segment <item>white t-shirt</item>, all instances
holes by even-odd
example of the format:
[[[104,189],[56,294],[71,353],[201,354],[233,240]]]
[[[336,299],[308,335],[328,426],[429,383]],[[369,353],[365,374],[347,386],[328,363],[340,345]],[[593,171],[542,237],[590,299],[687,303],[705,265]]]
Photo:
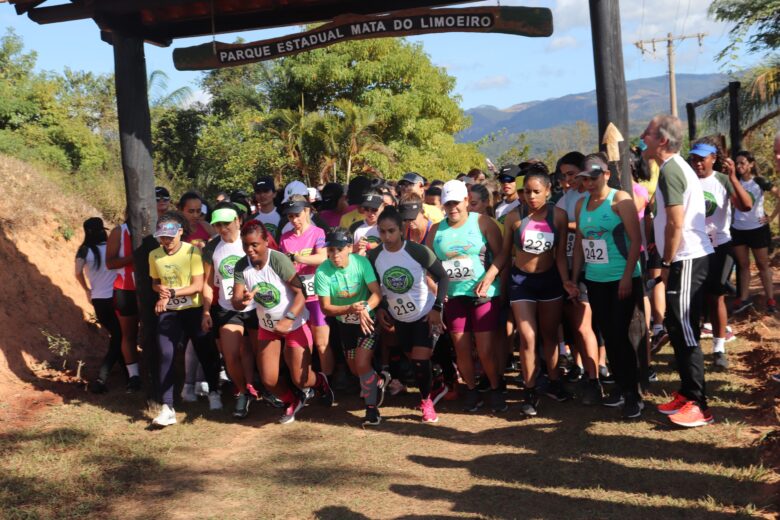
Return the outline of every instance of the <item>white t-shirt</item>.
[[[353,235],[353,239],[354,243],[358,243],[361,239],[365,237],[368,242],[374,244],[374,246],[382,242],[379,236],[378,225],[370,225],[363,223],[362,225],[356,228]]]
[[[271,332],[276,325],[289,311],[294,299],[294,293],[286,282],[297,274],[290,259],[284,254],[274,250],[268,249],[268,257],[263,269],[256,269],[245,255],[235,266],[235,283],[243,283],[248,291],[258,289],[254,297],[255,307],[260,327]],[[305,306],[303,312],[297,316],[292,325],[291,330],[294,330],[305,324],[309,316]]]
[[[402,322],[409,323],[417,321],[428,314],[431,310],[435,302],[435,294],[431,292],[426,281],[427,267],[437,260],[432,251],[425,246],[411,241],[405,241],[401,249],[395,252],[389,252],[381,246],[369,254],[369,258],[372,262],[377,272],[382,292],[386,299],[388,306],[388,310],[394,319]]]
[[[519,197],[513,201],[508,203],[506,202],[502,202],[496,206],[495,211],[495,217],[499,222],[503,224],[507,214],[511,211],[515,209],[520,203]]]
[[[588,193],[587,191],[581,192],[573,189],[564,193],[564,195],[560,198],[556,204],[556,207],[566,211],[568,222],[576,222],[576,205],[579,200],[585,197]],[[573,248],[575,240],[575,232],[568,230],[567,234],[566,253],[570,259],[573,255]]]
[[[92,299],[105,299],[113,297],[114,284],[117,272],[106,267],[106,243],[97,245],[100,256],[100,266],[95,268],[95,256],[91,249],[87,248],[85,258],[77,258],[77,269],[82,269],[86,266],[86,277],[89,282]]]
[[[263,223],[272,237],[277,237],[277,232],[281,222],[281,217],[279,213],[275,209],[268,213],[264,213],[260,210],[255,217],[255,219]]]
[[[674,154],[661,165],[658,186],[656,193],[656,209],[654,223],[654,230],[656,243],[659,254],[663,255],[665,242],[665,229],[667,221],[666,206],[683,205],[684,213],[681,241],[672,262],[702,257],[711,254],[714,250],[705,230],[706,223],[704,195],[701,183],[690,165],[678,154]]]
[[[754,177],[748,181],[740,181],[742,186],[748,193],[752,200],[752,206],[751,210],[744,212],[735,209],[733,224],[733,228],[739,230],[747,230],[756,229],[764,225],[761,221],[766,215],[764,207],[764,192],[771,190],[772,184],[765,179],[758,177]]]
[[[702,187],[705,201],[706,231],[714,247],[731,242],[731,237],[729,227],[731,222],[732,212],[730,197],[734,192],[734,188],[728,177],[720,172],[714,171],[709,177],[699,179]]]
[[[225,242],[219,236],[208,243],[204,248],[202,253],[204,261],[212,265],[213,271],[214,284],[219,290],[218,302],[221,307],[226,310],[234,310],[230,300],[233,294],[234,278],[234,272],[236,265],[245,255],[240,238],[231,243]],[[249,311],[255,309],[255,303],[253,300],[243,311]]]

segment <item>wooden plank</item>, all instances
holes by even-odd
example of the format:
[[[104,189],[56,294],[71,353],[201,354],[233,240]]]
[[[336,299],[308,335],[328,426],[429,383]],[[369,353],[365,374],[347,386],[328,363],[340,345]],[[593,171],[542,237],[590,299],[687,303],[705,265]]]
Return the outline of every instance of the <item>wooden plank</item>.
[[[392,12],[386,15],[346,15],[336,18],[330,23],[309,31],[267,40],[239,44],[209,43],[187,48],[173,49],[174,64],[178,70],[202,70],[242,65],[277,58],[323,47],[346,41],[385,37],[393,37],[446,32],[476,32],[499,33],[538,37],[552,35],[552,14],[550,9],[518,7],[484,7],[459,9],[412,9]]]
[[[736,155],[741,149],[741,143],[742,135],[740,125],[740,115],[739,98],[740,82],[730,82],[728,87],[729,97],[729,120],[731,155],[732,159],[736,161]]]
[[[686,103],[686,108],[688,124],[689,142],[693,142],[696,138],[696,116],[695,105],[692,103]]]
[[[691,103],[695,108],[706,104],[725,95],[727,95],[729,91],[729,87],[727,86],[695,102]]]
[[[130,37],[116,33],[111,35],[114,52],[116,94],[120,137],[120,145],[126,192],[128,221],[132,240],[136,287],[139,304],[139,315],[142,325],[141,343],[146,361],[145,365],[152,375],[151,398],[158,399],[157,354],[155,335],[157,321],[153,309],[158,296],[152,291],[148,258],[149,252],[159,246],[153,235],[157,220],[152,155],[150,114],[147,95],[147,80],[143,41],[136,37]]]
[[[37,23],[42,24],[56,23],[90,18],[94,16],[94,11],[91,7],[75,4],[63,4],[46,7],[40,7],[30,10],[28,13],[29,18]]]

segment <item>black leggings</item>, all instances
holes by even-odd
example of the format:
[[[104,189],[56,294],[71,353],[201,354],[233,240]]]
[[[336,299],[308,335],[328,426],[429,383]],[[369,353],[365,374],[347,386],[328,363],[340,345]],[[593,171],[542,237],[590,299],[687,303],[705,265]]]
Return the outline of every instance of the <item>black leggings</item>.
[[[104,298],[102,299],[92,299],[92,303],[95,310],[95,314],[98,322],[109,334],[110,338],[107,352],[100,367],[98,378],[105,383],[113,367],[116,362],[122,360],[122,352],[121,348],[122,338],[121,328],[115,310],[113,298]]]
[[[159,380],[163,403],[173,407],[174,368],[173,370],[175,349],[181,344],[186,344],[186,339],[191,340],[199,361],[203,367],[210,390],[216,391],[219,387],[218,375],[219,371],[219,358],[217,350],[210,332],[204,332],[201,327],[202,307],[198,307],[175,311],[164,312],[158,316],[158,322],[157,333],[160,358]]]
[[[586,281],[589,302],[592,309],[593,319],[604,338],[604,343],[611,370],[620,389],[625,394],[637,394],[639,381],[638,360],[646,354],[638,354],[637,350],[645,345],[644,337],[636,337],[644,334],[644,308],[642,283],[638,276],[632,279],[632,293],[624,301],[618,298],[619,281],[601,282]]]

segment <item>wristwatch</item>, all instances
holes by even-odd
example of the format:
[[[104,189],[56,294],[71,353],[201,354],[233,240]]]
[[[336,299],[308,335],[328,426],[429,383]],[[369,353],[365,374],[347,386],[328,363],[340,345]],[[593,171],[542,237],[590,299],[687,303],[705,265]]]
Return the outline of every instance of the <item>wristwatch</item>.
[[[288,253],[288,255],[289,259],[293,262],[295,262],[295,253]]]
[[[661,264],[661,268],[665,269],[669,269],[671,267],[671,263],[662,260],[660,266]]]
[[[175,298],[175,289],[171,288],[169,288],[170,297],[171,299]]]
[[[442,312],[443,309],[443,305],[440,303],[434,303],[432,309],[438,312]]]
[[[290,311],[285,314],[285,318],[289,319],[294,321],[295,320],[297,316],[292,312]]]

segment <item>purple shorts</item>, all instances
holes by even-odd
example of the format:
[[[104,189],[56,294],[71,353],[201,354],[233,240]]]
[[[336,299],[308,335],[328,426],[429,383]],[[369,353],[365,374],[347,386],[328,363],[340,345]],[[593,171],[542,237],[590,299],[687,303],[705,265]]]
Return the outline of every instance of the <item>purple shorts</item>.
[[[494,298],[484,303],[476,304],[476,298],[467,296],[460,296],[448,300],[445,305],[444,316],[447,328],[451,333],[476,332],[486,332],[496,330],[498,326],[500,313],[498,301],[498,298]]]
[[[306,308],[309,313],[309,317],[307,322],[310,326],[319,327],[327,325],[325,317],[320,305],[319,300],[312,300],[305,303]]]

